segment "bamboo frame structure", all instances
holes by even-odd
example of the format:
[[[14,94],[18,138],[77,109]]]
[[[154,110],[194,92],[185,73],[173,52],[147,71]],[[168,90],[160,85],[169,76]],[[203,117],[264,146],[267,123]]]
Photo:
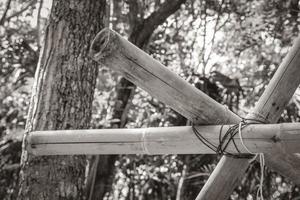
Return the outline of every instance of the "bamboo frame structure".
[[[171,107],[189,119],[196,124],[222,124],[237,123],[242,119],[233,113],[227,110],[219,104],[194,88],[171,72],[161,64],[111,30],[105,29],[98,34],[92,44],[92,55],[95,60],[120,72],[123,76]],[[254,110],[249,116],[259,119],[265,122],[276,122],[285,106],[300,83],[300,71],[298,65],[300,62],[299,50],[300,46],[299,38],[294,46],[283,62],[280,66],[267,89]],[[243,174],[249,164],[247,159],[241,160],[223,157],[220,163],[214,172],[205,186],[202,193],[198,199],[227,199],[236,185],[237,181]],[[297,184],[300,183],[300,159],[295,155],[287,153],[283,151],[275,151],[272,155],[266,154],[266,161],[269,166],[284,175]],[[232,171],[233,167],[237,170]],[[226,185],[222,184],[226,181]]]
[[[216,152],[208,147],[200,140],[199,140],[191,126],[182,126],[180,127],[163,127],[151,128],[129,129],[110,129],[70,130],[36,131],[29,133],[27,141],[28,147],[28,151],[35,155],[63,155],[86,154],[147,154],[151,155],[166,154],[215,154]],[[249,154],[248,150],[254,153],[268,153],[272,152],[276,149],[283,150],[290,153],[300,153],[300,123],[286,123],[284,124],[252,124],[245,127],[242,131],[242,139],[238,133],[234,137],[233,141],[226,139],[224,144],[229,143],[226,148],[226,152],[239,155],[240,153]],[[232,125],[212,125],[208,126],[193,126],[204,138],[217,147],[220,143],[220,132],[222,137]]]

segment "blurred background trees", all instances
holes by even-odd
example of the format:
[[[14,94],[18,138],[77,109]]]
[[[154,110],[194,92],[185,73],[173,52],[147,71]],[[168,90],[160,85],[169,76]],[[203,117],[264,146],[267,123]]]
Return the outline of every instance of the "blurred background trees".
[[[300,25],[298,0],[279,1],[255,0],[248,1],[224,0],[185,0],[137,0],[133,1],[116,0],[108,2],[107,17],[107,25],[117,31],[186,80],[235,112],[244,116],[256,102],[297,35]],[[24,128],[34,75],[47,18],[51,5],[48,1],[38,0],[6,0],[0,2],[0,135],[0,199],[15,199],[18,189],[18,178],[22,136]],[[90,199],[124,199],[129,200],[166,199],[193,199],[198,193],[217,163],[219,157],[211,155],[169,155],[161,156],[121,155],[119,156],[88,156],[89,164],[89,174],[87,178],[87,186]],[[171,126],[179,126],[189,124],[183,117],[105,67],[100,67],[96,88],[92,121],[92,128]],[[298,199],[300,195],[297,187],[276,173],[268,170],[265,175],[264,192],[266,199]],[[232,194],[231,199],[255,199],[257,187],[259,183],[259,165],[253,162],[242,181]],[[280,122],[299,122],[300,92],[297,91],[281,117]]]

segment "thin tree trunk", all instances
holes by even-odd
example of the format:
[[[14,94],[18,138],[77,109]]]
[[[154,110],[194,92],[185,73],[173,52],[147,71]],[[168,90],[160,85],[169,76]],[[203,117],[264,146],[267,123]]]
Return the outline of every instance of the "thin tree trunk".
[[[98,67],[88,56],[90,42],[94,37],[96,33],[104,27],[103,23],[103,19],[105,12],[105,0],[94,1],[90,0],[80,1],[63,0],[65,1],[54,1],[51,12],[49,22],[45,35],[45,40],[38,64],[26,128],[27,133],[31,131],[38,130],[77,129],[89,128],[94,90],[97,75]],[[23,143],[23,150],[21,162],[22,167],[20,181],[19,199],[42,200],[47,199],[51,200],[58,199],[85,199],[84,185],[86,160],[85,156],[53,156],[35,157],[29,154],[25,151],[26,143]],[[24,141],[26,141],[26,133]]]

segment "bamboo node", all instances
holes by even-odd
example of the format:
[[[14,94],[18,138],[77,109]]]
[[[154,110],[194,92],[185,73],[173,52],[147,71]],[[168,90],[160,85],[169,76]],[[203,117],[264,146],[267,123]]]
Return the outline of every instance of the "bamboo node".
[[[142,143],[141,143],[143,150],[146,154],[151,155],[151,154],[148,149],[147,146],[147,140],[146,133],[147,135],[147,130],[145,127],[142,132]]]

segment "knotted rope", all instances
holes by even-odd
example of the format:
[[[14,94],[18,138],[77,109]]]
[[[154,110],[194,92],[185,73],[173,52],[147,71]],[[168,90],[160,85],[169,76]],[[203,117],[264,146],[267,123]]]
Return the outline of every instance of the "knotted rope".
[[[232,126],[228,129],[224,135],[222,135],[223,125],[221,126],[219,134],[219,144],[218,146],[212,143],[207,139],[201,135],[194,125],[192,125],[192,127],[193,131],[199,140],[205,145],[217,154],[220,155],[230,156],[230,157],[242,159],[251,159],[250,162],[254,161],[257,157],[258,155],[259,157],[261,174],[259,187],[257,193],[257,200],[259,196],[261,200],[263,200],[263,190],[262,190],[264,179],[264,169],[265,163],[264,154],[262,153],[254,153],[250,151],[244,143],[242,133],[242,129],[251,124],[263,123],[262,121],[251,119],[245,119],[243,118],[239,124],[236,124]],[[243,147],[248,153],[246,154],[241,152],[237,146],[234,137],[238,134],[241,143]],[[227,149],[228,145],[232,142],[235,148],[238,153],[236,154],[228,152]]]

